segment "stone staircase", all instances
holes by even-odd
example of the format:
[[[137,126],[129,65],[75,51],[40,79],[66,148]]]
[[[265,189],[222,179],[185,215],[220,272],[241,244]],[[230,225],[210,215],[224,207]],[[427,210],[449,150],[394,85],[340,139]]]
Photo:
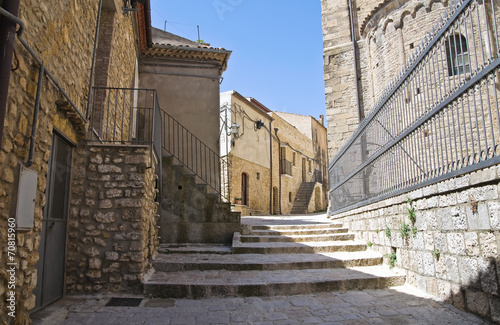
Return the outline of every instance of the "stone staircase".
[[[297,192],[292,209],[290,213],[293,214],[306,214],[307,212],[309,203],[316,183],[314,182],[302,182]]]
[[[358,241],[341,224],[326,223],[320,224],[252,225],[246,228],[245,234],[235,233],[232,246],[214,245],[162,245],[159,256],[153,261],[154,273],[144,284],[145,295],[152,297],[175,298],[190,298],[194,299],[211,297],[266,296],[305,294],[324,291],[374,289],[405,284],[405,276],[389,269],[387,265],[382,265],[382,254],[366,249],[366,244]]]
[[[172,156],[164,156],[162,160],[162,181],[161,216],[159,222],[160,243],[221,243],[230,244],[234,233],[240,228],[240,213],[231,211],[231,203],[220,202],[219,195],[206,184],[200,181],[197,176],[182,165]]]

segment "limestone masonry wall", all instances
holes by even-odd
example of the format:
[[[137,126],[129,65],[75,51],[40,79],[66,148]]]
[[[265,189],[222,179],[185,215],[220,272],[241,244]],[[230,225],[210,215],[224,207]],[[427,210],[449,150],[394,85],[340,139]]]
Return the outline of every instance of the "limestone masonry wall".
[[[153,256],[158,246],[157,213],[154,166],[151,167],[150,148],[142,146],[80,146],[75,151],[74,170],[69,214],[66,288],[68,293],[83,292],[91,293],[103,291],[135,293],[141,292],[143,277],[149,268],[148,259]]]
[[[458,177],[393,198],[347,212],[332,216],[335,221],[340,221],[373,249],[386,254],[386,263],[394,252],[396,257],[395,266],[407,272],[407,282],[462,309],[478,314],[500,323],[500,261],[499,257],[500,245],[500,164],[468,175]],[[411,219],[408,210],[412,206],[415,212],[415,223]]]

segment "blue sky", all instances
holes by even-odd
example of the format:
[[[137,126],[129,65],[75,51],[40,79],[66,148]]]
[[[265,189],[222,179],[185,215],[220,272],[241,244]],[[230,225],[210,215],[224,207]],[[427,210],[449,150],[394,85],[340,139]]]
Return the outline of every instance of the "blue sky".
[[[200,38],[214,47],[221,47],[232,51],[227,70],[223,74],[224,79],[221,85],[221,91],[235,90],[244,96],[255,98],[272,110],[308,115],[318,117],[325,114],[325,104],[323,72],[321,15],[321,5],[319,0],[157,0],[151,0],[151,8],[152,25],[163,30],[167,19],[167,31],[192,40],[197,40],[197,25],[200,25]]]

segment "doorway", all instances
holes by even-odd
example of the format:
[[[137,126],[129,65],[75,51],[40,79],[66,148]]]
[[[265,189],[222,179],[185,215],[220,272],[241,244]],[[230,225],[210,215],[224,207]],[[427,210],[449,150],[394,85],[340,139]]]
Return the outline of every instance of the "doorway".
[[[42,223],[41,241],[39,247],[39,259],[36,265],[37,273],[37,286],[34,291],[36,298],[35,310],[42,308],[59,299],[63,296],[64,284],[65,256],[68,205],[71,169],[72,146],[56,134],[54,134],[52,150],[49,162],[49,170],[47,179],[46,200]]]
[[[242,173],[241,190],[242,205],[243,204],[248,206],[248,176],[246,173]]]
[[[307,180],[307,174],[306,165],[307,161],[306,158],[302,158],[302,182],[306,182]]]

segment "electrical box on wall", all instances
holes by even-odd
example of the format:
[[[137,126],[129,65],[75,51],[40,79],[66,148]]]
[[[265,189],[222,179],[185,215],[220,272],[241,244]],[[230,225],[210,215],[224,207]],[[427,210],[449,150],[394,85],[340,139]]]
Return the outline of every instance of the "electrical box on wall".
[[[37,172],[22,166],[20,168],[20,173],[17,198],[16,219],[16,225],[18,230],[31,230],[34,225],[34,217],[36,194],[38,176]]]

